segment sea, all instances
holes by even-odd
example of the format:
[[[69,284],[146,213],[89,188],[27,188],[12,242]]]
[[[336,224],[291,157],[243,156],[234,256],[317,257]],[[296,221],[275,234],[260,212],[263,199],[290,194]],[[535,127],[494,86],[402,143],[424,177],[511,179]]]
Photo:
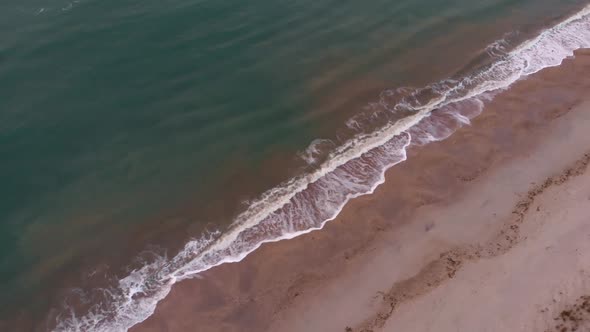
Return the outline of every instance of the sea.
[[[384,171],[406,160],[406,147],[442,140],[484,111],[486,102],[513,83],[547,67],[557,66],[577,49],[590,47],[590,2],[584,0],[78,0],[3,0],[0,4],[0,331],[125,331],[149,317],[174,284],[219,265],[241,260],[264,243],[287,240],[318,229],[335,218],[349,200],[372,193],[384,180]]]

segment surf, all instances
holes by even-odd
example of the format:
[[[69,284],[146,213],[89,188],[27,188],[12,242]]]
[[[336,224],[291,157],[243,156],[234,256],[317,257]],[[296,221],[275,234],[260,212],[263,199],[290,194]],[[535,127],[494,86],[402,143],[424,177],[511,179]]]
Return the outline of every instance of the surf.
[[[492,63],[462,78],[438,82],[420,89],[406,88],[384,91],[379,99],[373,103],[374,114],[360,115],[347,121],[348,128],[354,132],[351,138],[338,144],[316,139],[305,154],[312,165],[309,171],[265,192],[235,219],[227,231],[208,233],[201,238],[189,241],[179,253],[171,257],[157,257],[118,281],[116,287],[100,290],[101,299],[84,314],[79,317],[72,308],[60,316],[55,331],[125,331],[152,315],[159,301],[166,297],[176,282],[196,277],[202,272],[225,263],[238,262],[264,244],[293,238],[323,228],[325,224],[335,219],[350,200],[360,196],[370,194],[385,181],[385,171],[406,160],[408,147],[443,140],[484,111],[485,103],[498,92],[508,88],[514,83],[545,68],[558,66],[577,49],[590,47],[590,5],[580,11],[508,51],[505,41],[499,41],[487,47],[496,59]],[[320,141],[331,148],[323,158],[317,158]],[[384,124],[375,129],[375,122]]]

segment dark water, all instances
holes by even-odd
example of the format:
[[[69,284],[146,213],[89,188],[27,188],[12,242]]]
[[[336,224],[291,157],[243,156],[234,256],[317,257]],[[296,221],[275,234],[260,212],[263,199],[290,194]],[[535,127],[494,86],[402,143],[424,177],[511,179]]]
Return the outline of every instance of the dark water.
[[[205,230],[224,230],[264,191],[317,166],[304,157],[307,146],[317,138],[332,139],[314,157],[329,160],[329,150],[353,135],[345,130],[346,120],[358,113],[370,114],[382,91],[404,87],[422,87],[449,77],[457,78],[495,60],[485,46],[505,37],[504,52],[583,7],[585,0],[372,0],[368,1],[302,0],[289,1],[187,0],[4,0],[0,5],[0,299],[0,314],[33,310],[38,317],[61,299],[53,290],[77,286],[91,288],[80,276],[99,266],[108,266],[110,279],[126,275],[120,271],[142,250],[156,246],[159,253],[168,247],[171,256],[191,237],[199,238]]]

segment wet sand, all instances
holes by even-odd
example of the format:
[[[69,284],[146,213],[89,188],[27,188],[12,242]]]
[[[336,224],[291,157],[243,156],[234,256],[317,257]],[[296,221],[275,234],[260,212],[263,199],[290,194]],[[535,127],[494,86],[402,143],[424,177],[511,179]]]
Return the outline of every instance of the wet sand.
[[[562,330],[564,324],[583,326],[586,318],[584,296],[590,294],[589,224],[590,174],[586,172],[590,149],[590,51],[580,51],[574,60],[568,59],[562,66],[548,69],[517,83],[487,104],[482,115],[444,141],[410,149],[407,161],[387,171],[385,183],[372,195],[359,198],[349,203],[338,217],[323,229],[294,239],[265,245],[239,263],[223,265],[203,273],[200,278],[178,283],[148,320],[135,327],[131,331],[433,331],[522,331]]]

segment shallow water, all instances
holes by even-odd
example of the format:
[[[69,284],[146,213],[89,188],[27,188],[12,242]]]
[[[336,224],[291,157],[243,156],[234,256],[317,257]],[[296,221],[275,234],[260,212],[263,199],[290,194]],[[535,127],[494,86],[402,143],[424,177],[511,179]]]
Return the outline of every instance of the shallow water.
[[[444,1],[427,0],[373,1],[148,1],[81,0],[77,1],[8,1],[0,5],[0,174],[2,178],[0,194],[0,312],[32,308],[39,313],[62,302],[62,293],[46,297],[58,288],[80,287],[85,292],[104,281],[128,288],[113,299],[166,295],[161,287],[225,260],[237,260],[263,240],[287,238],[319,226],[334,215],[348,198],[371,191],[380,180],[383,169],[402,160],[408,137],[400,132],[395,142],[379,134],[402,118],[410,125],[429,112],[424,104],[460,98],[486,83],[512,79],[513,71],[486,71],[522,42],[581,8],[585,1],[530,0]],[[132,263],[141,249],[168,250],[168,260],[147,266],[140,277],[126,279],[120,268]],[[447,105],[466,112],[450,120],[455,127],[481,110],[478,101]],[[555,60],[538,57],[552,46],[542,44],[514,62],[540,58],[539,67]],[[222,231],[209,236],[218,241],[189,243],[189,254],[174,256],[191,238],[201,238],[204,231]],[[86,321],[89,330],[112,329],[107,318],[94,316]],[[97,312],[122,309],[120,303],[113,306],[91,296],[80,297],[101,304]],[[414,130],[413,139],[430,139]],[[131,305],[129,315],[145,309]],[[83,318],[88,305],[77,305]],[[238,238],[239,245],[225,246]]]

